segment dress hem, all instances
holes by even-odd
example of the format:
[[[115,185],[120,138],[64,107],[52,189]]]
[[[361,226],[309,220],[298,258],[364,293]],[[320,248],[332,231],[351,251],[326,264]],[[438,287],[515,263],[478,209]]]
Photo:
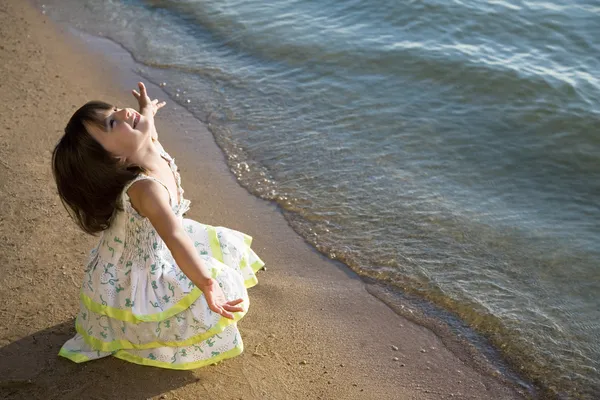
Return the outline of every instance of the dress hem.
[[[113,357],[121,359],[125,361],[141,365],[177,370],[188,370],[200,368],[209,365],[215,364],[221,361],[238,356],[243,352],[243,345],[241,342],[239,345],[230,350],[219,354],[219,355],[209,359],[193,362],[177,364],[144,358],[132,354],[124,350],[121,350],[113,354]]]
[[[59,356],[66,358],[76,363],[81,363],[86,362],[91,360],[90,358],[78,352],[71,351],[66,349],[63,346],[59,352]]]
[[[90,310],[98,314],[103,315],[122,321],[137,324],[143,322],[158,322],[171,317],[183,311],[188,308],[202,295],[202,291],[195,286],[191,291],[169,309],[158,313],[137,315],[130,311],[100,304],[94,301],[88,296],[82,292],[80,294],[80,299],[84,306]]]
[[[207,331],[198,335],[193,336],[187,339],[180,341],[157,341],[141,344],[135,344],[127,340],[116,340],[109,342],[105,342],[88,334],[77,322],[76,324],[76,331],[82,336],[84,340],[93,350],[109,352],[130,349],[142,350],[160,347],[182,347],[191,345],[205,340],[213,336],[222,332],[226,327],[239,321],[247,312],[236,312],[233,320],[223,317],[221,317],[217,324]]]

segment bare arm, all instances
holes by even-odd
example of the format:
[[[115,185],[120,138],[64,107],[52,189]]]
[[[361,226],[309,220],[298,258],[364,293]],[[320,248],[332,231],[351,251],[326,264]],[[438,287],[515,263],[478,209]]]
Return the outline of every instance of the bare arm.
[[[138,102],[139,108],[139,112],[145,116],[148,120],[152,122],[152,129],[151,133],[153,142],[158,140],[157,132],[154,126],[154,116],[160,108],[166,105],[166,102],[159,102],[158,99],[151,100],[147,93],[146,88],[142,81],[138,83],[139,92],[135,90],[132,90],[132,93]]]
[[[181,270],[196,286],[202,290],[212,311],[216,312],[227,318],[233,319],[233,312],[243,311],[242,307],[237,305],[244,300],[238,299],[227,302],[221,289],[215,280],[211,278],[210,273],[203,263],[191,240],[184,230],[180,221],[170,207],[168,191],[157,183],[151,180],[141,180],[132,185],[128,192],[133,206],[141,215],[149,219],[151,223],[167,246]]]

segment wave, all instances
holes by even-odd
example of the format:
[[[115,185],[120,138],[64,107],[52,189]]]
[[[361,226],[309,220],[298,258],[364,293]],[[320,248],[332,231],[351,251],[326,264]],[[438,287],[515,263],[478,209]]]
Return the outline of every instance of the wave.
[[[574,320],[585,313],[560,304],[545,308],[539,305],[547,291],[531,276],[547,274],[576,293],[555,293],[550,300],[569,302],[579,297],[579,281],[594,282],[593,255],[580,241],[596,246],[598,206],[592,200],[599,197],[599,139],[592,133],[600,120],[595,102],[600,86],[593,73],[599,64],[585,29],[572,30],[567,17],[529,2],[483,4],[469,0],[451,4],[430,0],[397,4],[391,1],[326,0],[318,3],[296,0],[256,3],[236,1],[131,0],[118,7],[143,6],[153,11],[144,16],[160,22],[157,32],[147,31],[113,12],[115,34],[151,71],[170,83],[166,89],[177,97],[176,87],[184,88],[195,98],[182,104],[208,123],[238,179],[257,195],[279,203],[293,227],[322,253],[348,264],[360,274],[419,295],[453,311],[486,335],[517,365],[524,365],[540,384],[597,385],[584,370],[594,363],[582,351],[594,335],[568,339],[560,329],[582,332],[597,328]],[[518,319],[523,324],[539,324],[533,334],[510,324]],[[553,313],[572,313],[573,320],[558,324]],[[574,360],[582,360],[576,374],[564,369]],[[592,283],[580,292],[587,297],[594,289]],[[455,293],[441,283],[456,283]],[[139,7],[127,16],[143,15]]]
[[[332,9],[308,7],[307,2],[292,2],[287,12],[280,11],[284,2],[267,5],[254,5],[248,9],[235,7],[236,3],[161,0],[147,2],[148,6],[166,10],[204,34],[209,33],[214,40],[224,46],[270,63],[281,63],[339,77],[387,75],[409,82],[417,81],[459,89],[468,94],[462,98],[471,98],[478,102],[495,101],[500,91],[506,101],[521,103],[552,96],[563,102],[588,102],[600,92],[600,81],[593,72],[598,62],[588,57],[589,69],[584,63],[575,71],[571,66],[571,57],[577,54],[586,55],[595,49],[589,40],[581,34],[538,25],[534,30],[529,20],[512,14],[484,13],[467,14],[471,8],[445,6],[429,2],[436,12],[427,13],[427,18],[416,18],[417,22],[406,21],[406,17],[383,23],[379,11],[350,2]],[[420,15],[423,11],[414,6],[409,15]]]

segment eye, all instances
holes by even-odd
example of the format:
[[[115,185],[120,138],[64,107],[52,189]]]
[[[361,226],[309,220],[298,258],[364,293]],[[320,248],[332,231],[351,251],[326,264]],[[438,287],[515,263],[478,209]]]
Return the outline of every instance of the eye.
[[[112,129],[113,129],[114,126],[116,121],[115,119],[110,119],[109,122],[109,128]],[[115,106],[112,111],[113,111],[113,114],[117,112],[118,112],[118,108]]]

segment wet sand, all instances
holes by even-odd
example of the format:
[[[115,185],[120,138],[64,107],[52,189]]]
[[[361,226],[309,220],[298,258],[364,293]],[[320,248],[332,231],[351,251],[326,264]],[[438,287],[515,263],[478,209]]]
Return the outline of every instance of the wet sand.
[[[50,154],[72,112],[87,100],[98,99],[134,107],[134,100],[129,93],[137,78],[130,70],[114,63],[117,57],[104,56],[56,25],[25,1],[9,0],[0,5],[0,97],[3,104],[0,119],[0,321],[0,398],[21,399],[355,399],[516,399],[524,397],[500,379],[469,360],[468,351],[454,345],[451,352],[434,332],[401,316],[368,292],[368,285],[343,265],[332,262],[307,245],[288,225],[276,206],[251,196],[237,184],[209,131],[182,108],[171,103],[156,117],[160,141],[177,160],[187,198],[193,202],[187,218],[244,231],[254,237],[253,247],[265,262],[268,270],[259,274],[259,284],[250,290],[251,310],[239,324],[246,350],[241,356],[213,366],[191,371],[173,371],[135,365],[111,357],[79,365],[57,356],[61,344],[74,334],[74,318],[78,305],[78,292],[86,254],[97,239],[83,233],[70,221],[57,196],[50,168]],[[149,84],[150,94],[161,96],[159,89]]]

